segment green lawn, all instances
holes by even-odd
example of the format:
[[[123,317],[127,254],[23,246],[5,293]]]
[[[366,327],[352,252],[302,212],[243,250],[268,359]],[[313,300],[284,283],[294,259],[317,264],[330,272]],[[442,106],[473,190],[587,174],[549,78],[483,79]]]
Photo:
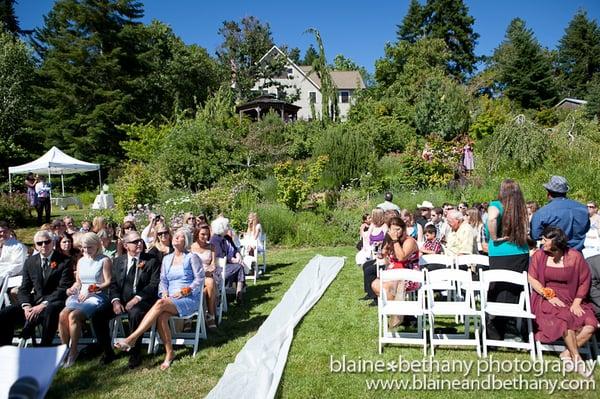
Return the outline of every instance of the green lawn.
[[[348,256],[347,263],[321,299],[297,327],[287,363],[278,392],[279,398],[312,398],[415,397],[443,398],[449,395],[471,398],[493,396],[500,398],[524,397],[541,398],[549,394],[545,391],[520,392],[499,390],[492,392],[467,390],[455,393],[443,390],[421,392],[367,391],[365,380],[373,378],[409,380],[414,377],[423,378],[421,372],[335,373],[330,371],[330,356],[339,361],[344,355],[350,360],[366,360],[390,362],[399,358],[419,361],[422,357],[421,348],[388,346],[381,357],[377,351],[377,326],[376,309],[357,299],[362,295],[362,273],[354,264],[352,247],[336,248],[276,249],[270,250],[267,276],[256,285],[249,284],[245,305],[231,307],[217,333],[209,334],[209,339],[201,344],[201,348],[195,359],[190,356],[191,350],[182,348],[177,351],[178,359],[167,373],[157,370],[163,355],[145,357],[142,367],[134,371],[127,370],[125,356],[108,367],[99,366],[97,359],[80,359],[72,369],[60,370],[49,393],[50,398],[110,397],[145,398],[204,397],[218,381],[228,363],[232,362],[247,340],[252,336],[292,283],[296,276],[315,254]],[[436,360],[453,360],[478,361],[474,349],[436,349]],[[531,372],[522,377],[537,380],[545,378],[581,381],[578,375],[549,373],[537,378]],[[493,352],[494,359],[507,360],[519,359],[525,361],[529,358],[524,352]],[[428,373],[426,377],[464,380],[477,378],[473,370],[466,379],[461,374]],[[598,397],[593,392],[582,390],[578,392],[558,392],[553,396],[569,398],[576,394],[581,398]],[[519,378],[519,373],[495,373],[499,379]]]

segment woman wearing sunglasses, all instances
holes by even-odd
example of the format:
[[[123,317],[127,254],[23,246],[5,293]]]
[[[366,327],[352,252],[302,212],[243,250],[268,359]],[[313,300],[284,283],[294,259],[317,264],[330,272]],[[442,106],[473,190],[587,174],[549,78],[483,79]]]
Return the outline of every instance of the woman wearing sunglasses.
[[[163,257],[169,254],[174,251],[171,241],[171,234],[170,230],[166,224],[159,221],[155,226],[153,233],[153,238],[150,250],[148,252],[149,255],[153,256],[158,259],[159,264],[162,264]]]

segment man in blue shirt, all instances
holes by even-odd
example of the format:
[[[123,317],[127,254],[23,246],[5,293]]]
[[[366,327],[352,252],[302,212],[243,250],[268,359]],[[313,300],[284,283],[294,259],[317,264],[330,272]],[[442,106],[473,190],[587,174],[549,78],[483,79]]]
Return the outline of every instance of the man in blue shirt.
[[[576,201],[566,198],[569,187],[566,179],[561,176],[552,176],[549,182],[543,185],[547,191],[549,203],[533,214],[531,222],[531,237],[535,240],[540,240],[542,232],[546,226],[555,226],[561,228],[565,233],[569,239],[568,243],[569,247],[581,251],[584,246],[584,241],[586,234],[590,227],[589,217],[586,206]]]

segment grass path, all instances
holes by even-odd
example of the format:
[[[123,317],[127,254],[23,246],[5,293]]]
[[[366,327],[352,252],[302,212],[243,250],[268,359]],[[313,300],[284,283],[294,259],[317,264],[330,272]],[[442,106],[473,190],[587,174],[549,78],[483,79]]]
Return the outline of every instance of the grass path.
[[[442,398],[450,397],[479,398],[483,397],[508,398],[520,397],[545,398],[549,393],[545,391],[508,391],[432,390],[424,392],[368,391],[365,382],[366,378],[376,378],[409,380],[414,377],[422,378],[422,373],[401,372],[363,373],[334,373],[330,371],[330,356],[339,361],[343,355],[352,360],[392,361],[401,356],[405,359],[420,360],[423,352],[417,347],[386,347],[383,355],[377,354],[377,326],[376,309],[357,299],[362,295],[362,273],[353,263],[354,248],[349,247],[337,248],[273,249],[269,252],[268,275],[256,285],[249,284],[245,305],[231,307],[217,333],[209,334],[209,339],[203,342],[196,358],[190,357],[191,349],[177,349],[177,360],[169,372],[161,372],[157,369],[164,355],[145,356],[142,367],[133,371],[127,369],[127,359],[122,357],[110,366],[100,366],[97,358],[79,360],[73,368],[59,371],[48,398],[146,398],[204,397],[217,382],[228,363],[233,361],[247,340],[252,336],[292,283],[297,275],[315,254],[347,256],[348,260],[338,276],[315,306],[298,325],[277,396],[284,398],[328,398],[409,397]],[[474,349],[438,349],[435,360],[451,360],[478,361]],[[552,397],[565,398],[597,398],[597,392],[581,390],[555,393]],[[532,379],[581,380],[578,376],[570,374],[564,377],[554,372],[538,377],[529,372],[521,378]],[[493,352],[494,358],[507,361],[528,359],[528,354],[515,352]],[[428,378],[454,378],[461,381],[477,378],[473,370],[467,378],[457,373],[429,373]],[[511,372],[506,374],[496,373],[497,377],[503,379],[519,378],[519,373]],[[600,373],[596,370],[596,381]]]

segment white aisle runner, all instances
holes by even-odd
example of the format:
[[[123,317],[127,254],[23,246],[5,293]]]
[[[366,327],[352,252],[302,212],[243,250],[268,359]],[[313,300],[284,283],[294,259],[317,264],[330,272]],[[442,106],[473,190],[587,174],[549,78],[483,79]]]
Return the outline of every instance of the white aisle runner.
[[[234,363],[228,365],[223,375],[216,386],[210,391],[207,397],[216,399],[229,398],[273,398],[276,394],[280,379],[288,356],[288,352],[293,338],[294,327],[321,297],[326,289],[335,278],[343,266],[345,261],[344,257],[325,257],[318,254],[308,263],[285,294],[280,302],[274,309],[258,330],[255,336],[251,338],[237,355]]]

